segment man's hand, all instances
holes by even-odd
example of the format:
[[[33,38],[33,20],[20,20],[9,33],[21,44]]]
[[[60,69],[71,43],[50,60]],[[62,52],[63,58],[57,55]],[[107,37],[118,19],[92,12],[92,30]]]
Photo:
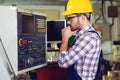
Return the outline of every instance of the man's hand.
[[[70,27],[68,27],[70,26],[66,27],[63,29],[62,30],[62,39],[61,43],[60,52],[63,51],[67,51],[68,49],[68,42],[69,38],[77,31],[71,31]]]
[[[63,41],[68,41],[68,39],[77,31],[71,31],[70,27],[68,27],[70,26],[66,27],[63,29],[62,30],[62,41],[65,42]]]

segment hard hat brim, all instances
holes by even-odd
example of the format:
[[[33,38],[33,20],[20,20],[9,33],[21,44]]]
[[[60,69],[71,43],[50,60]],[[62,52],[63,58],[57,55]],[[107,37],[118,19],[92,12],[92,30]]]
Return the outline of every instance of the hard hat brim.
[[[92,13],[94,11],[90,10],[92,11],[84,12],[74,12],[74,13],[69,11],[65,11],[61,14],[65,16],[76,13]]]
[[[69,12],[69,11],[65,11],[61,14],[65,16],[72,14],[72,13]]]

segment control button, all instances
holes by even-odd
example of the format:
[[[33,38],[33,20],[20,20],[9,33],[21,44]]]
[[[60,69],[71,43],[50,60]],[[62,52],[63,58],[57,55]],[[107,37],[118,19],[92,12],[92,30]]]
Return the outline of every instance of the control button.
[[[19,39],[19,45],[24,45],[25,44],[25,40],[23,39]]]
[[[27,61],[28,64],[33,64],[34,63],[34,59],[30,57],[29,57]]]

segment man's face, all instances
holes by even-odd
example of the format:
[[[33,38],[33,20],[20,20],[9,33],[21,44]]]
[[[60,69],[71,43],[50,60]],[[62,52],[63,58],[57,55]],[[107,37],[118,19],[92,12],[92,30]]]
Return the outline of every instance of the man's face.
[[[79,19],[80,15],[77,15],[73,14],[66,17],[66,18],[68,26],[70,26],[72,32],[73,31],[81,29],[80,28],[80,20]]]

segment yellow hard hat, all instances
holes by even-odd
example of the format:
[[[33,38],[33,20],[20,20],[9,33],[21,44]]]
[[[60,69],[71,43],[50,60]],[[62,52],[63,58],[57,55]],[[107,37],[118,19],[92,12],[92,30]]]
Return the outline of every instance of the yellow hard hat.
[[[90,2],[90,0],[69,0],[67,4],[66,11],[63,12],[63,15],[66,16],[70,14],[77,13],[86,13],[93,12],[92,5]]]

